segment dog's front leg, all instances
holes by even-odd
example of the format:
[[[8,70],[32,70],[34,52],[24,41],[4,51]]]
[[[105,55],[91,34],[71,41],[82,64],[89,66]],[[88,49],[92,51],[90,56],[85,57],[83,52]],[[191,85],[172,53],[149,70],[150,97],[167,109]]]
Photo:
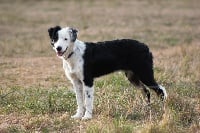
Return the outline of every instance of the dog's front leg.
[[[73,86],[75,90],[77,103],[78,106],[76,114],[71,117],[77,119],[78,119],[83,117],[85,109],[84,111],[84,103],[83,90],[83,86],[81,82],[82,81],[76,80],[74,81],[73,82]]]
[[[91,87],[84,85],[83,89],[84,89],[85,104],[85,110],[86,108],[85,113],[83,119],[82,117],[83,120],[87,119],[91,119],[92,118],[93,106],[94,94],[94,90],[93,86]]]

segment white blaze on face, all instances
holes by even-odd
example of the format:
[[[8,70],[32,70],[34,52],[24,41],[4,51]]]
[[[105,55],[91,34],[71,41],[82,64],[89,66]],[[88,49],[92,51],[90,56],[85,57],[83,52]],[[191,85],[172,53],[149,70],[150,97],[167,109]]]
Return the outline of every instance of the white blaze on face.
[[[67,52],[66,51],[69,47],[70,43],[71,44],[70,40],[70,36],[69,32],[70,34],[69,29],[70,31],[69,27],[65,27],[67,28],[62,28],[62,29],[58,31],[58,41],[54,44],[55,50],[59,56],[63,56],[61,55],[65,53],[63,52]]]

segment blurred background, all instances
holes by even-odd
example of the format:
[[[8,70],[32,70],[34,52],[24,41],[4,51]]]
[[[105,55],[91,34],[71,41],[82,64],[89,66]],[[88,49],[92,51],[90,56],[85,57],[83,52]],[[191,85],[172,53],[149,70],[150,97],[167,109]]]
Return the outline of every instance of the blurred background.
[[[99,1],[95,0],[38,0],[0,0],[0,55],[2,57],[22,57],[26,56],[30,57],[35,56],[52,56],[52,51],[49,46],[49,40],[47,32],[48,28],[57,25],[59,25],[63,27],[68,26],[76,27],[79,31],[79,39],[85,41],[101,41],[122,38],[130,38],[139,40],[150,45],[150,47],[162,48],[167,48],[171,46],[195,43],[199,43],[200,26],[199,28],[200,21],[199,17],[200,17],[199,5],[197,0],[181,0],[175,1],[169,0],[165,1],[161,0],[127,0],[123,1],[119,0],[103,0]]]
[[[138,40],[147,44],[153,52],[155,58],[156,70],[166,73],[171,72],[166,79],[169,79],[169,82],[176,79],[185,81],[191,78],[194,82],[198,82],[200,78],[199,75],[200,70],[199,65],[199,51],[200,37],[199,39],[200,31],[200,6],[197,0],[180,0],[176,1],[170,0],[165,1],[163,0],[124,0],[126,1],[117,0],[59,0],[0,0],[0,61],[1,79],[0,83],[5,86],[14,84],[19,85],[29,85],[29,82],[25,81],[30,78],[30,84],[38,84],[45,80],[48,74],[51,80],[52,69],[57,69],[62,72],[62,67],[60,70],[60,61],[56,58],[55,54],[50,45],[50,41],[47,29],[56,25],[63,27],[69,26],[77,28],[79,30],[78,39],[82,41],[94,41],[92,42],[125,38],[129,38]],[[43,69],[47,70],[44,75]],[[60,74],[56,76],[59,80]],[[48,84],[53,82],[44,82]],[[192,73],[192,76],[187,74]],[[197,70],[199,72],[193,72]]]

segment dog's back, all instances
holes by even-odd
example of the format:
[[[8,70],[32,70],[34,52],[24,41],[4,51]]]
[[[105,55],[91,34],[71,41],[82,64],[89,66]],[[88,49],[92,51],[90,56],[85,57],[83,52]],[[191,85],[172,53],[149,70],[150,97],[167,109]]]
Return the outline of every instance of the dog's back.
[[[107,41],[103,42],[91,43],[86,42],[86,49],[85,53],[83,57],[84,57],[86,69],[91,67],[90,71],[95,75],[92,76],[96,77],[109,73],[119,70],[129,70],[133,68],[133,67],[137,68],[137,66],[139,67],[142,63],[146,62],[147,64],[152,65],[152,55],[150,51],[149,50],[148,46],[135,40],[127,39],[123,39],[121,40]]]
[[[143,43],[140,42],[136,40],[127,39],[123,39],[119,40],[116,40],[100,42],[95,43],[89,42],[85,42],[88,49],[93,50],[95,52],[106,52],[106,51],[119,53],[126,52],[124,53],[131,52],[129,53],[138,52],[148,52],[149,50],[148,46]]]

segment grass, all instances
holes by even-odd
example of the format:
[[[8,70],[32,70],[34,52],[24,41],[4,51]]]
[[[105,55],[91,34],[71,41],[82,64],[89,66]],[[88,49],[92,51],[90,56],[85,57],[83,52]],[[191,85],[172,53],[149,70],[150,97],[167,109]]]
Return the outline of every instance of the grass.
[[[199,37],[200,31],[199,27],[200,19],[199,5],[197,0],[165,1],[154,0],[134,1],[107,0],[98,1],[92,0],[82,1],[78,0],[74,1],[52,1],[39,0],[41,1],[23,0],[16,1],[6,0],[2,0],[0,6],[0,110],[0,132],[85,132],[90,133],[97,132],[114,133],[129,132],[152,133],[166,133],[171,132],[176,133],[185,132],[198,133],[200,129],[200,72],[200,41]],[[119,72],[99,78],[95,82],[94,119],[87,121],[74,120],[69,117],[74,114],[76,109],[75,94],[71,91],[71,84],[67,81],[62,68],[62,62],[55,55],[50,46],[47,30],[49,26],[59,25],[64,26],[68,25],[76,27],[80,30],[79,35],[80,40],[87,41],[95,41],[110,40],[118,38],[132,38],[147,43],[154,55],[154,64],[155,77],[159,83],[163,85],[167,90],[169,96],[164,107],[152,90],[152,104],[147,106],[140,90],[130,85],[123,74]]]
[[[172,91],[169,91],[169,98],[166,104],[166,110],[163,109],[163,104],[156,101],[155,96],[151,106],[150,107],[146,105],[140,92],[136,89],[132,89],[130,85],[125,81],[125,77],[120,73],[116,74],[110,75],[96,82],[95,81],[96,89],[95,100],[94,119],[86,122],[84,121],[79,121],[71,119],[70,116],[76,111],[76,106],[75,95],[65,87],[60,87],[46,89],[41,87],[33,87],[27,88],[19,87],[7,88],[7,90],[1,89],[1,98],[0,102],[1,110],[1,116],[2,124],[8,123],[10,125],[4,131],[16,131],[20,132],[33,131],[40,131],[45,132],[60,131],[77,132],[77,130],[85,132],[132,132],[136,131],[147,132],[180,132],[197,131],[199,127],[198,126],[200,112],[198,111],[199,107],[199,103],[198,98],[200,94],[197,86],[178,85],[166,86],[167,88],[171,88]],[[150,117],[150,109],[151,109],[151,120]]]

